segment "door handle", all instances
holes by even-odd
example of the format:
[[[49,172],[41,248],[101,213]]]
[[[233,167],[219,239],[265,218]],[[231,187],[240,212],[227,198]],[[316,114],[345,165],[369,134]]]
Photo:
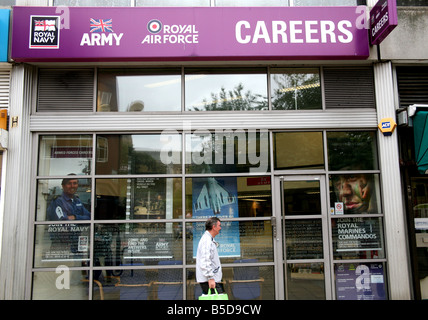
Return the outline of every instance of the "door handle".
[[[275,239],[277,238],[277,233],[276,218],[277,217],[273,216],[271,217],[272,233],[272,234]]]

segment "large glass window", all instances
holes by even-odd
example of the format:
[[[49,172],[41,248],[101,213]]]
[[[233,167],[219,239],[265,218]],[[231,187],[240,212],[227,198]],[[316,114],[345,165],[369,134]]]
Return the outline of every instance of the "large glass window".
[[[175,131],[139,134],[40,134],[35,196],[33,248],[33,299],[66,299],[67,294],[52,286],[61,276],[70,281],[69,297],[76,299],[145,299],[197,299],[201,292],[195,278],[196,251],[208,217],[217,216],[222,220],[222,229],[216,240],[224,273],[223,282],[232,299],[275,299],[275,259],[274,240],[284,235],[286,246],[285,259],[289,260],[285,276],[289,283],[288,298],[301,299],[300,282],[308,280],[304,275],[311,274],[310,284],[314,288],[307,298],[325,299],[324,285],[326,272],[324,262],[306,263],[310,259],[324,259],[327,252],[332,253],[337,298],[350,296],[343,285],[351,268],[342,261],[350,259],[369,268],[374,281],[382,281],[382,273],[371,263],[385,263],[385,251],[379,170],[377,160],[375,132],[351,131],[309,131],[277,132],[242,130],[198,130],[183,133]],[[284,186],[288,191],[284,198],[275,199],[271,178],[285,171],[294,174],[313,170],[329,179],[329,193],[322,199],[320,180],[302,181],[284,181]],[[276,230],[274,207],[275,201],[284,201],[284,230]],[[322,225],[323,206],[330,201],[329,227]],[[330,228],[331,248],[327,251],[323,228]],[[275,169],[269,168],[271,155]],[[270,136],[274,146],[270,150]]]
[[[195,132],[186,135],[186,173],[237,173],[241,172],[260,173],[265,173],[269,171],[269,136],[267,130],[217,130],[213,133],[207,130],[196,130]]]
[[[62,179],[38,179],[37,192],[36,221],[55,221],[78,220],[87,220],[91,219],[91,192],[92,188],[90,179],[78,179],[74,176],[70,175]]]
[[[327,132],[327,142],[328,156],[329,170],[374,170],[378,169],[377,149],[376,140],[376,132],[358,131],[350,131],[346,132]]]
[[[320,188],[320,182],[317,180],[310,181],[284,181],[284,190],[286,190],[286,194],[284,198],[284,214],[288,216],[307,215],[321,215],[322,213],[321,199],[319,190]]]
[[[301,219],[297,220],[285,220],[286,257],[287,260],[319,259],[323,259],[323,248],[322,227],[322,223],[320,219]]]
[[[40,138],[39,151],[38,174],[42,176],[46,176],[67,175],[71,173],[79,175],[88,175],[91,173],[92,165],[92,135],[45,135]]]
[[[275,169],[280,170],[285,170],[320,169],[324,168],[324,158],[323,137],[322,132],[279,132],[274,134],[274,153]]]
[[[129,266],[158,265],[163,261],[178,261],[182,266],[182,241],[180,241],[182,235],[180,223],[146,222],[148,223],[101,224],[96,224],[95,228],[94,249],[95,264],[107,266]]]
[[[272,110],[293,110],[316,109],[322,109],[321,83],[320,80],[319,69],[315,68],[273,68],[271,71],[271,80]]]
[[[275,300],[275,271],[273,266],[263,265],[250,265],[258,262],[254,259],[238,259],[234,261],[237,264],[242,264],[234,267],[227,267],[223,268],[224,279],[223,283],[228,289],[228,296],[229,300]],[[193,281],[187,281],[187,300],[198,300],[198,298],[202,293],[199,284]],[[195,273],[195,269],[188,269],[187,274],[187,279],[192,279]]]
[[[261,262],[273,262],[273,247],[272,228],[271,221],[223,221],[221,233],[214,239],[219,243],[218,252],[222,263],[235,263],[241,260],[252,259],[254,263]],[[196,263],[196,255],[198,243],[200,238],[205,231],[204,222],[186,223],[186,257],[189,264]]]
[[[362,82],[370,82],[371,68],[346,67],[351,73],[338,68],[300,67],[231,67],[227,68],[223,67],[214,68],[206,67],[172,68],[118,69],[97,68],[97,112],[131,112],[136,113],[169,112],[177,113],[201,111],[271,111],[321,110],[325,108],[341,108],[374,106],[372,85],[361,88],[358,94],[366,96],[366,104],[357,99],[349,101],[349,92],[342,92],[343,87],[354,87],[356,79],[354,72]],[[49,77],[39,79],[41,85],[50,87]],[[86,106],[92,108],[92,101],[90,97]],[[89,82],[93,79],[88,75]],[[344,94],[338,95],[339,90]]]
[[[35,300],[88,300],[89,296],[89,281],[85,278],[82,279],[82,271],[78,270],[71,270],[71,271],[64,266],[52,271],[38,271],[33,274],[32,293],[32,299]],[[61,277],[67,271],[67,278]]]
[[[325,300],[325,272],[323,263],[288,263],[286,276],[287,278],[288,300]]]
[[[159,7],[178,7],[183,6],[187,7],[192,6],[198,7],[205,6],[210,6],[210,0],[135,0],[135,5],[138,6]]]
[[[366,4],[366,0],[293,0],[295,6],[347,6],[364,5]]]
[[[107,0],[109,1],[103,0],[53,0],[54,6],[115,6],[119,7],[124,6],[130,6],[131,4],[131,0]]]
[[[270,176],[240,177],[208,177],[188,178],[186,181],[186,217],[205,219],[214,215],[227,218],[250,217],[268,217],[272,215],[271,191],[271,182]]]
[[[102,220],[109,220],[122,219],[126,220],[141,219],[169,219],[182,217],[182,209],[181,178],[147,177],[141,177],[130,179],[96,179],[95,219]]]
[[[397,6],[428,6],[428,0],[397,0]]]
[[[267,93],[267,80],[266,69],[245,69],[241,68],[234,71],[232,67],[222,71],[219,67],[211,70],[207,69],[190,69],[186,70],[185,81],[185,91],[186,105],[185,109],[188,111],[235,111],[264,110],[268,110]]]
[[[175,134],[163,133],[161,134],[107,135],[99,135],[97,138],[97,159],[96,174],[169,174],[181,172],[181,134]]]
[[[143,70],[128,69],[100,69],[98,72],[98,87],[97,110],[100,112],[120,111],[118,112],[140,112],[163,111],[181,111],[181,73],[180,69],[171,69],[167,71],[159,71],[147,69]]]
[[[215,5],[219,7],[236,6],[261,6],[265,7],[270,6],[289,6],[289,0],[253,0],[249,1],[229,0],[215,0]]]

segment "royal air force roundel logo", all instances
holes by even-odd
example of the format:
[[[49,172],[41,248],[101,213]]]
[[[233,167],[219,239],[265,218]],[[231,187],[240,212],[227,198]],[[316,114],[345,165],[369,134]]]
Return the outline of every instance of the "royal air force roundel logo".
[[[147,27],[149,32],[153,34],[159,33],[162,29],[162,23],[158,20],[154,19],[154,20],[149,21]]]

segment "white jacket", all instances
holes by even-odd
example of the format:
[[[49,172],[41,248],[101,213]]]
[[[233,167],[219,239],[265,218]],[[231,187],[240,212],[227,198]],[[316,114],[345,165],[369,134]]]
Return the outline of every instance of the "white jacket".
[[[217,247],[217,243],[208,231],[205,231],[200,240],[198,246],[196,260],[196,282],[206,282],[211,279],[214,279],[216,283],[222,281],[222,270],[218,253]]]

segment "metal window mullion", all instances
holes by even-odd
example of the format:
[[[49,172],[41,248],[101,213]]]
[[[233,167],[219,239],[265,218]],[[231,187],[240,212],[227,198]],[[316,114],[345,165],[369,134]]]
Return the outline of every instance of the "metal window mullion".
[[[94,70],[94,82],[93,87],[94,85],[93,94],[93,113],[96,113],[97,111],[97,106],[98,100],[97,102],[98,90],[98,80],[97,82],[98,76],[98,67],[95,67]]]
[[[183,300],[187,300],[187,283],[184,281],[188,278],[186,276],[187,270],[186,247],[186,200],[185,198],[186,194],[185,171],[185,155],[186,151],[185,146],[185,135],[184,131],[181,131],[181,140],[182,144],[181,151],[182,152],[181,157],[181,172],[182,200],[182,215],[181,219],[182,223],[182,256],[183,270],[182,274],[183,278]],[[184,110],[184,68],[182,68],[182,80],[183,78],[182,85],[182,110]]]

